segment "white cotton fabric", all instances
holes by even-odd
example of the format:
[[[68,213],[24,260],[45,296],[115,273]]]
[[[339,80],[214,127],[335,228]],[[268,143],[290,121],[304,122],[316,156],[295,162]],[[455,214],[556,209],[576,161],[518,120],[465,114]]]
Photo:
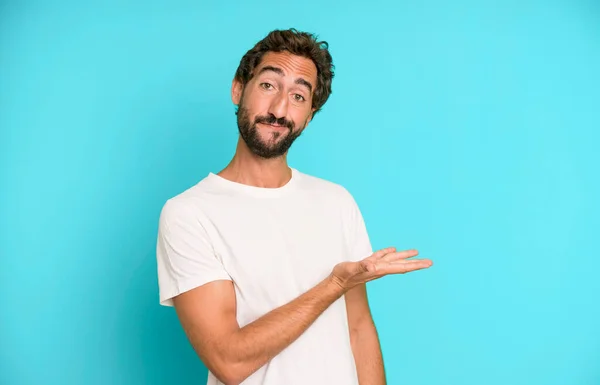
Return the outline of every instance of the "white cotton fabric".
[[[234,283],[237,307],[237,320],[241,328],[272,310],[289,302],[306,292],[327,277],[338,262],[361,260],[373,253],[361,212],[351,194],[342,186],[301,172],[291,167],[292,177],[287,184],[279,188],[261,188],[233,182],[211,173],[195,185],[165,203],[160,216],[157,249],[160,304],[172,307],[172,297],[215,280],[230,280]],[[351,349],[345,303],[343,296],[330,306],[303,335],[244,381],[243,385],[358,385],[355,363]],[[207,385],[222,385],[219,380],[209,371]]]

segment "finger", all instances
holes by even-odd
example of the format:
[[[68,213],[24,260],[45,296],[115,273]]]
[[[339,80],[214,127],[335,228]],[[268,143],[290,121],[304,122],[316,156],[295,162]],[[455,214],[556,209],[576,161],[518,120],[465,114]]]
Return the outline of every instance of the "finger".
[[[389,253],[382,257],[381,259],[388,262],[407,259],[415,256],[418,255],[418,251],[414,249],[409,249],[411,250],[406,250],[398,252],[395,252]]]
[[[420,259],[418,260],[402,260],[389,263],[385,269],[380,269],[386,271],[386,274],[401,274],[414,271],[428,268],[432,266],[433,262],[428,259]]]
[[[375,259],[379,259],[387,254],[392,253],[396,251],[396,248],[394,247],[389,247],[380,250],[374,253],[370,258]]]

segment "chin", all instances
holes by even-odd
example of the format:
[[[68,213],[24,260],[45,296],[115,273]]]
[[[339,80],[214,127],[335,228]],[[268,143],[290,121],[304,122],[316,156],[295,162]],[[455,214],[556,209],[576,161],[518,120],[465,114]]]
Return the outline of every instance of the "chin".
[[[274,130],[261,131],[260,134],[261,141],[266,145],[273,144],[275,144],[286,138],[290,133],[288,129],[286,129],[286,132],[272,131]]]

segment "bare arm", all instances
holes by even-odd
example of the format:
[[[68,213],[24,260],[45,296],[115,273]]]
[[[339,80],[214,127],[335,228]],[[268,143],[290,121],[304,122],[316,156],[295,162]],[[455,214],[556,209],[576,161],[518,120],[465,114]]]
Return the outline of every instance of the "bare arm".
[[[271,311],[255,321],[241,328],[237,324],[235,294],[231,281],[217,281],[204,285],[175,297],[174,304],[181,323],[194,349],[211,372],[227,385],[240,383],[298,338],[332,303],[353,287],[363,282],[388,274],[405,272],[429,267],[432,263],[427,260],[403,261],[410,256],[408,252],[393,253],[394,249],[382,249],[362,262],[346,262],[336,265],[331,275],[314,287],[291,302]]]
[[[344,290],[328,277],[316,286],[291,302],[270,312],[253,322],[240,329],[236,321],[235,294],[231,281],[218,281],[210,283],[176,297],[174,304],[183,327],[194,348],[207,367],[225,384],[238,384],[266,363],[295,340],[334,302],[343,295]]]
[[[360,385],[386,385],[384,365],[378,336],[369,307],[367,293],[365,284],[360,284],[347,292],[345,296],[350,332],[350,337],[353,353],[355,360]]]

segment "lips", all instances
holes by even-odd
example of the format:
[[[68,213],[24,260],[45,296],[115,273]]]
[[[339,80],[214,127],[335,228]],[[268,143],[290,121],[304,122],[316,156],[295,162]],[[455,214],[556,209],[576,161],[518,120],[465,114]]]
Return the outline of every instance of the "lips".
[[[272,124],[264,123],[259,123],[261,124],[272,127],[277,128],[287,128],[287,126],[281,125]]]

